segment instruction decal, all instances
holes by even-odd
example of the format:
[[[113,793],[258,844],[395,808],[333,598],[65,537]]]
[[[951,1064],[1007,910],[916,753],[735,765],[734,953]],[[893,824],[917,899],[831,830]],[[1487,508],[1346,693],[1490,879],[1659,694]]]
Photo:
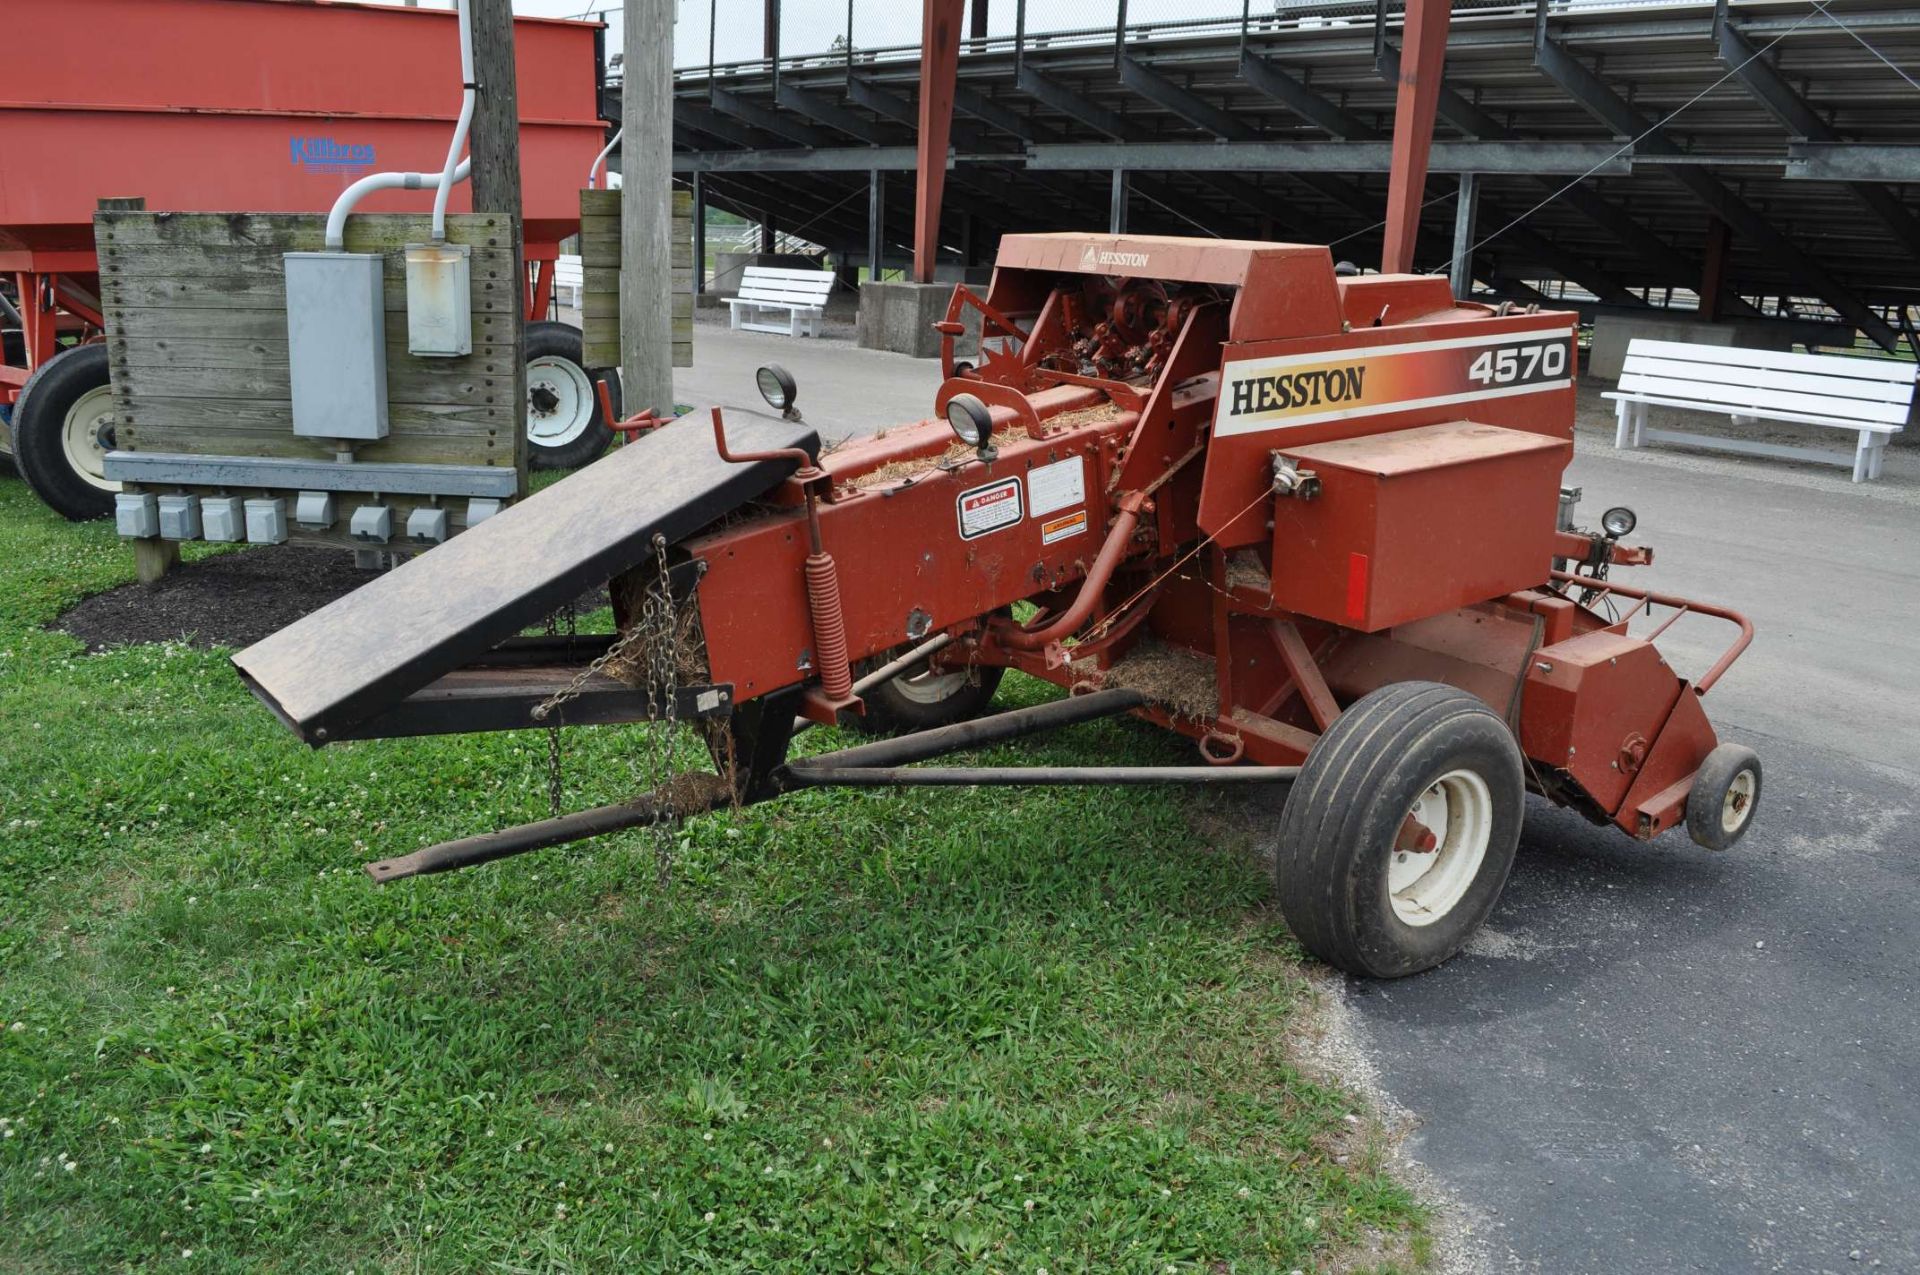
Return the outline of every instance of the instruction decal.
[[[959,533],[963,540],[971,540],[1019,523],[1024,517],[1021,480],[1016,476],[970,489],[959,494],[956,504]]]
[[[1068,459],[1032,469],[1028,475],[1029,516],[1037,518],[1086,503],[1084,457],[1075,456]]]
[[[1088,528],[1088,516],[1085,508],[1074,512],[1044,521],[1041,527],[1043,545],[1049,545],[1085,533]]]

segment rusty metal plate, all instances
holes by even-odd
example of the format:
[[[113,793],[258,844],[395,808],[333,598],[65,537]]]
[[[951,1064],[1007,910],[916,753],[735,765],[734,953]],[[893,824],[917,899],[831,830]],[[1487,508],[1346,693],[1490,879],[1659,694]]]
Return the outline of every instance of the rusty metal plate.
[[[250,689],[308,743],[322,745],[541,620],[581,593],[650,558],[656,531],[675,544],[740,505],[768,492],[795,469],[791,459],[730,464],[719,459],[711,435],[698,417],[651,433],[233,656],[233,662]],[[817,453],[818,436],[805,426],[733,414],[729,420],[729,446],[739,452],[798,447]]]

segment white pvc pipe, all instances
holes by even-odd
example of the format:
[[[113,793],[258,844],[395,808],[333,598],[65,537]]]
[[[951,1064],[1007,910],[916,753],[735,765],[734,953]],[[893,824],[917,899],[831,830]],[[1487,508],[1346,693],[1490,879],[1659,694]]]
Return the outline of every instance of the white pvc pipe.
[[[344,231],[348,216],[360,200],[376,191],[390,189],[434,189],[441,185],[443,175],[412,172],[387,172],[369,175],[352,184],[339,197],[329,215],[326,230],[325,246],[327,251],[344,251]],[[456,184],[467,179],[471,168],[471,160],[463,160],[452,177]]]
[[[624,134],[624,128],[619,129],[603,150],[598,154],[590,167],[587,185],[588,190],[597,188],[597,175],[610,156],[611,151],[619,145]]]
[[[467,0],[456,0],[459,24],[463,95],[461,111],[442,172],[433,208],[432,241],[436,243],[444,242],[445,217],[452,187],[460,179],[455,176],[471,125],[477,98],[474,67],[471,16]]]
[[[347,218],[360,200],[376,191],[388,189],[436,189],[432,235],[434,242],[443,242],[446,207],[452,186],[468,179],[472,161],[460,159],[471,125],[477,97],[474,81],[471,19],[466,0],[456,0],[460,39],[463,89],[462,106],[445,165],[440,173],[396,172],[377,173],[361,178],[341,193],[329,214],[324,242],[327,251],[344,251],[344,231]]]

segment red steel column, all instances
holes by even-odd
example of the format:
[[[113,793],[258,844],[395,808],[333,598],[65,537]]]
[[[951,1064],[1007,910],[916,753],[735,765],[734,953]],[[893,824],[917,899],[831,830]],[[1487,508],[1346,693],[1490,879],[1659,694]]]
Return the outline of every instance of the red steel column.
[[[1385,236],[1381,269],[1385,273],[1405,273],[1413,270],[1413,256],[1444,65],[1450,14],[1450,0],[1408,0],[1404,22],[1400,80],[1398,85]]]
[[[960,30],[964,0],[923,0],[922,48],[918,124],[913,280],[923,284],[933,280],[957,72]]]

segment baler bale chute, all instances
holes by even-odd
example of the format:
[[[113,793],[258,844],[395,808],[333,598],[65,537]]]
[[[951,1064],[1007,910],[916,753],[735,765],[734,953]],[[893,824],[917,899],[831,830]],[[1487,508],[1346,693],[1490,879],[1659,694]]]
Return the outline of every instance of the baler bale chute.
[[[665,719],[699,726],[717,773],[680,777],[634,801],[458,841],[369,866],[388,881],[817,786],[1280,783],[1291,788],[1277,827],[1276,890],[1286,919],[1310,951],[1349,972],[1392,977],[1431,967],[1458,951],[1492,908],[1514,858],[1527,790],[1644,841],[1683,823],[1698,843],[1724,849],[1750,826],[1759,792],[1758,758],[1717,740],[1699,701],[1752,637],[1739,614],[1613,583],[1610,569],[1649,561],[1620,509],[1597,531],[1575,530],[1559,481],[1571,454],[1575,316],[1455,302],[1444,279],[1408,275],[1338,276],[1326,248],[1233,241],[1049,233],[1006,237],[985,298],[959,287],[943,324],[943,376],[932,418],[823,453],[799,418],[791,379],[769,370],[764,390],[784,419],[717,410],[674,423],[234,657],[249,686],[309,743],[390,735]],[[1198,755],[1181,766],[1025,767],[920,764],[983,745],[1122,713],[1189,737]],[[1631,625],[1656,607],[1730,622],[1738,635],[1698,681],[1685,681]],[[611,581],[617,633],[589,640],[514,637],[591,585]],[[786,759],[795,723],[864,720],[910,732],[807,759]],[[993,680],[1012,667],[1070,692],[1058,702],[983,716]],[[978,366],[953,358],[970,309],[984,332]]]

